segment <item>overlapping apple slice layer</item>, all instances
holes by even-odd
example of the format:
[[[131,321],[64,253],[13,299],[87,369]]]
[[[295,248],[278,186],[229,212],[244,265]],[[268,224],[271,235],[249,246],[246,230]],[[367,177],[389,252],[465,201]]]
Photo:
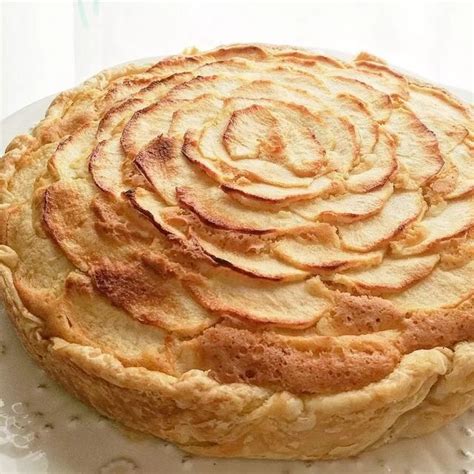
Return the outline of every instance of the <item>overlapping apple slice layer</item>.
[[[206,356],[207,334],[224,338],[243,327],[268,343],[282,346],[275,334],[285,333],[285,346],[297,351],[297,331],[308,328],[313,338],[324,337],[328,347],[300,357],[328,357],[333,343],[340,358],[375,352],[385,370],[372,372],[379,378],[392,370],[402,346],[386,340],[391,349],[385,354],[372,350],[383,338],[377,329],[367,331],[362,342],[351,340],[346,353],[333,330],[331,337],[318,333],[320,327],[334,327],[341,298],[354,298],[364,308],[382,306],[409,317],[412,311],[429,313],[465,304],[474,293],[473,253],[468,249],[474,223],[474,190],[473,117],[469,108],[438,88],[413,82],[365,54],[348,63],[308,52],[269,47],[237,46],[163,60],[147,70],[113,80],[91,99],[92,119],[61,138],[41,178],[36,181],[34,217],[82,277],[69,277],[67,294],[84,297],[84,291],[70,289],[80,283],[138,322],[171,334],[178,346],[181,337],[200,336],[192,342],[196,355],[179,364],[212,369],[218,380],[250,382],[242,374],[233,378]],[[369,366],[361,365],[356,384],[371,382]],[[312,392],[332,390],[315,382]],[[235,346],[230,343],[221,347],[224,352]]]

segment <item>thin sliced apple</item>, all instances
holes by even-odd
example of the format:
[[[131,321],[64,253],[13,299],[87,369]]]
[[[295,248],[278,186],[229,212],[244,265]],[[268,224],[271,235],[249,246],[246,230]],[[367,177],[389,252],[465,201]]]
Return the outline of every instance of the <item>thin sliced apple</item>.
[[[252,277],[278,281],[290,281],[301,280],[308,276],[308,273],[283,262],[273,257],[267,251],[253,252],[244,252],[237,248],[233,248],[231,244],[233,239],[223,235],[212,236],[208,233],[200,232],[194,225],[190,230],[190,235],[194,241],[198,243],[202,250],[218,263],[234,270]],[[256,241],[254,246],[261,245],[261,242]]]
[[[425,85],[410,83],[410,94],[407,105],[417,116],[425,126],[435,134],[438,141],[440,150],[443,154],[447,154],[451,151],[465,139],[473,125],[473,119],[472,114],[467,107],[459,102],[453,97],[444,91],[433,86]]]
[[[205,94],[192,101],[185,101],[176,104],[176,111],[173,113],[167,135],[182,139],[186,132],[191,129],[199,130],[220,111],[223,105],[223,100],[208,94]]]
[[[362,162],[353,170],[346,181],[346,185],[349,190],[356,193],[361,193],[370,191],[384,185],[394,175],[398,168],[398,163],[396,155],[396,143],[392,136],[380,129],[377,143],[375,146],[373,154],[365,155]]]
[[[326,73],[335,69],[341,69],[346,67],[343,61],[324,55],[311,53],[310,51],[288,51],[282,50],[284,51],[275,51],[274,53],[276,61],[281,62],[281,58],[284,58],[284,62],[293,65],[305,68],[312,73]]]
[[[329,90],[317,73],[302,70],[280,65],[280,66],[268,68],[268,71],[271,75],[272,80],[278,83],[292,88],[307,92],[313,97],[312,101],[314,106],[317,108],[317,101],[321,101],[321,107],[329,95]]]
[[[264,78],[242,87],[235,91],[235,95],[255,98],[264,97],[301,105],[308,107],[314,113],[329,109],[348,116],[355,126],[360,138],[361,152],[366,153],[371,152],[376,141],[378,129],[367,106],[359,99],[347,93],[342,93],[333,98],[324,83],[314,75],[303,71],[279,67],[267,72],[273,73],[273,77],[262,76]]]
[[[45,192],[42,212],[43,224],[48,233],[61,248],[71,262],[92,278],[95,287],[114,304],[124,309],[134,318],[143,323],[186,334],[198,332],[216,321],[216,317],[197,304],[178,279],[170,277],[169,273],[157,274],[148,269],[140,262],[132,261],[143,250],[142,243],[134,238],[139,232],[137,228],[138,222],[130,222],[131,231],[126,236],[127,245],[112,245],[109,237],[98,231],[97,216],[90,205],[95,193],[93,185],[83,180],[65,182],[58,182],[49,187]],[[119,227],[124,216],[113,215],[113,209],[107,209],[105,225],[113,226],[115,218]]]
[[[108,140],[101,141],[96,147],[89,158],[89,170],[93,180],[99,189],[105,192],[110,193],[116,197],[126,190],[122,178],[122,165],[125,158],[120,142],[120,137],[116,136]]]
[[[125,196],[136,210],[142,214],[158,229],[165,234],[184,241],[186,238],[185,234],[175,227],[168,224],[162,213],[171,208],[179,210],[178,207],[169,206],[148,190],[141,188],[137,188],[132,190],[128,190],[125,194]]]
[[[151,145],[138,155],[135,162],[160,196],[167,204],[174,205],[178,202],[195,213],[205,222],[219,228],[254,233],[263,233],[275,231],[287,232],[293,229],[311,225],[308,221],[286,210],[275,210],[250,208],[234,200],[223,191],[212,181],[200,172],[194,169],[179,149],[178,139],[161,136],[154,141]]]
[[[206,158],[201,151],[198,143],[200,135],[198,131],[194,130],[188,130],[185,135],[182,150],[182,154],[190,162],[218,183],[223,183],[237,181],[242,178],[250,179],[253,175],[248,175],[245,171],[241,171],[234,166],[234,161],[229,158],[228,160]]]
[[[139,110],[135,112],[126,125],[122,134],[121,143],[128,157],[133,158],[154,139],[161,134],[167,134],[173,119],[175,112],[188,106],[193,107],[193,102],[197,99],[204,95],[202,99],[204,101],[203,106],[209,106],[211,100],[208,92],[218,92],[220,86],[225,87],[225,83],[219,78],[213,76],[204,78],[200,77],[192,79],[186,82],[178,81],[176,86],[172,87],[175,82],[169,84],[165,84],[165,88],[160,95],[160,100],[156,101],[147,107]],[[201,118],[206,112],[204,108],[196,119]]]
[[[71,180],[69,181],[58,181],[47,188],[44,193],[41,211],[42,225],[49,236],[61,249],[70,261],[78,268],[83,271],[87,271],[91,260],[97,256],[90,253],[92,241],[98,240],[93,228],[94,218],[90,206],[95,190],[93,184],[83,180]],[[95,249],[104,249],[101,241],[97,241]]]
[[[120,134],[123,128],[136,111],[146,107],[145,102],[140,99],[128,99],[120,104],[109,109],[103,116],[99,123],[96,134],[98,140],[103,141],[109,139],[115,134]]]
[[[377,65],[381,65],[386,66],[387,62],[379,57],[364,51],[359,52],[353,61],[356,63],[360,61],[367,61],[373,63]]]
[[[90,278],[80,272],[70,272],[64,282],[64,296],[57,303],[60,314],[67,314],[67,319],[73,328],[74,333],[79,335],[83,344],[89,344],[117,357],[123,361],[156,370],[163,370],[162,355],[167,332],[155,326],[146,325],[129,316],[126,312],[113,305],[95,289]],[[141,344],[136,344],[139,339]],[[112,333],[116,337],[111,337]]]
[[[133,160],[138,154],[148,146],[158,137],[167,133],[174,113],[181,106],[185,103],[180,104],[173,101],[163,99],[157,103],[143,109],[136,111],[123,130],[121,137],[121,144],[128,158]]]
[[[343,274],[338,274],[330,279],[334,282],[356,290],[361,293],[397,293],[407,288],[430,274],[439,260],[439,255],[430,255],[426,256],[399,259],[385,258],[380,265],[366,270],[351,272]]]
[[[264,107],[260,105],[252,105],[243,109],[239,109],[232,113],[223,136],[224,144],[232,159],[253,158],[258,158],[281,163],[297,175],[311,177],[316,175],[324,162],[325,150],[307,127],[282,118],[275,114],[271,107]]]
[[[332,180],[324,176],[314,179],[312,183],[306,188],[281,188],[263,183],[253,183],[235,184],[231,183],[222,185],[222,189],[231,195],[241,195],[253,199],[266,202],[283,203],[288,203],[303,200],[307,200],[328,193],[337,186]]]
[[[309,199],[322,194],[330,192],[336,185],[332,180],[326,177],[315,178],[308,186],[291,188],[287,187],[278,187],[264,183],[256,183],[249,180],[254,177],[252,173],[245,170],[234,167],[232,160],[230,166],[224,161],[215,161],[204,158],[197,144],[197,132],[190,130],[186,133],[182,150],[185,157],[191,162],[196,165],[210,177],[218,183],[222,184],[222,189],[227,193],[235,196],[239,195],[262,202],[283,204],[299,200]]]
[[[230,116],[223,134],[223,142],[229,155],[234,159],[256,159],[263,155],[261,148],[266,145],[267,147],[272,146],[270,153],[274,154],[276,160],[282,159],[281,152],[284,146],[283,138],[278,130],[278,120],[273,116],[268,108],[260,105],[250,105],[250,106],[230,112]]]
[[[60,143],[50,159],[48,165],[50,172],[59,179],[64,180],[73,180],[79,178],[85,178],[88,174],[87,159],[96,144],[95,133],[96,129],[95,125],[85,125],[76,130],[75,132]]]
[[[327,100],[328,91],[326,87],[321,83],[322,90],[318,86],[319,81],[314,82],[306,79],[301,83],[300,77],[296,71],[293,72],[287,81],[283,81],[279,76],[254,79],[245,83],[233,92],[234,98],[243,98],[257,100],[273,100],[279,103],[299,105],[310,108],[314,113],[326,109],[325,100]]]
[[[471,261],[465,265],[454,269],[444,270],[438,267],[434,270],[425,278],[416,284],[401,293],[385,296],[397,306],[404,311],[432,310],[455,307],[474,294],[474,261]]]
[[[216,322],[218,318],[196,302],[190,293],[178,279],[165,272],[161,273],[150,269],[141,263],[130,263],[105,260],[92,266],[90,273],[94,286],[115,305],[125,310],[132,317],[142,323],[160,327],[166,330],[184,334],[195,334],[203,330]]]
[[[281,188],[298,188],[298,191],[310,185],[315,180],[312,178],[302,178],[298,177],[282,166],[266,161],[250,159],[246,160],[232,160],[224,149],[220,150],[220,156],[205,157],[199,145],[200,135],[196,130],[188,130],[185,135],[182,151],[186,158],[201,169],[208,175],[220,183],[232,182],[237,183],[238,179],[243,177],[248,180],[266,183],[277,186]],[[210,147],[210,143],[208,142],[207,151]],[[221,144],[215,146],[221,148]],[[294,192],[294,189],[289,192]]]
[[[161,231],[177,240],[181,240],[184,244],[189,243],[198,248],[215,262],[252,277],[278,281],[291,281],[304,279],[308,273],[281,262],[262,249],[262,242],[258,237],[208,229],[197,219],[191,220],[190,216],[186,219],[190,224],[188,229],[181,229],[172,224],[177,215],[182,221],[182,209],[167,206],[148,191],[141,188],[126,193],[134,207],[144,215]],[[253,251],[254,248],[260,248],[260,251]]]
[[[253,100],[255,104],[272,105],[276,114],[284,120],[297,124],[310,130],[325,150],[329,166],[337,171],[346,172],[358,161],[358,147],[356,133],[354,126],[346,117],[335,115],[333,111],[324,106],[324,101],[310,94],[304,90],[297,89],[288,85],[282,85],[276,84],[272,81],[254,81],[239,88],[233,93],[237,96]],[[233,99],[234,103],[238,103],[240,99]]]
[[[194,78],[194,73],[185,71],[172,74],[153,81],[146,87],[131,96],[130,98],[143,100],[148,105],[155,103],[162,98],[169,92],[178,85],[183,84]],[[154,76],[155,80],[156,76]]]
[[[367,75],[362,80],[377,89],[394,97],[399,97],[405,100],[409,97],[408,81],[403,75],[396,72],[389,68],[388,66],[377,61],[370,60],[369,58],[365,59],[362,56],[355,59],[355,68],[359,71],[363,72]]]
[[[327,291],[319,280],[315,279],[299,282],[279,283],[256,279],[241,275],[226,269],[221,268],[213,270],[212,275],[201,284],[188,283],[189,288],[201,305],[210,311],[256,323],[269,324],[281,327],[296,327],[300,328],[312,326],[330,306],[330,301],[325,297]]]
[[[197,98],[205,101],[199,115],[195,117],[198,122],[208,116],[206,108],[210,103],[212,94],[223,95],[242,83],[237,78],[228,78],[227,83],[224,77],[214,76],[198,77],[190,80],[173,88],[158,102],[144,109],[137,111],[128,122],[122,133],[122,145],[127,155],[133,158],[154,139],[161,134],[167,134],[175,112],[189,105],[193,108]]]
[[[448,158],[457,170],[457,177],[454,189],[445,198],[452,199],[458,198],[474,192],[474,146],[466,141],[455,147],[449,154]]]
[[[244,160],[233,161],[232,166],[241,174],[248,177],[252,180],[277,186],[284,188],[287,187],[305,187],[310,185],[314,178],[305,178],[297,176],[285,167],[268,161],[244,159]],[[230,162],[225,161],[227,165]],[[207,160],[207,158],[203,158],[203,160]]]
[[[114,82],[108,89],[107,92],[101,100],[100,103],[102,110],[106,110],[117,105],[130,98],[131,96],[150,84],[154,79],[152,75],[145,73],[137,76]]]
[[[413,112],[405,108],[398,108],[393,111],[385,126],[387,130],[396,136],[397,144],[397,157],[401,165],[406,169],[409,174],[410,180],[414,189],[423,185],[437,174],[443,166],[444,161],[439,150],[438,143],[434,135],[417,117]]]
[[[177,85],[191,79],[193,75],[189,73],[181,73],[159,80],[155,80],[146,87],[131,96],[125,101],[112,107],[103,115],[98,127],[97,134],[97,138],[101,141],[109,138],[118,133],[122,133],[123,129],[135,112],[141,109],[148,107],[162,99],[164,95]]]
[[[425,203],[420,192],[404,192],[393,194],[387,201],[385,205],[379,213],[365,220],[345,225],[339,226],[339,233],[343,246],[347,249],[362,251],[367,251],[381,246],[390,240],[418,217],[424,209]]]
[[[221,98],[230,97],[231,93],[243,84],[244,84],[244,80],[238,77],[231,75],[215,75],[211,76],[198,76],[182,84],[177,86],[166,95],[166,99],[171,101],[176,100],[193,100],[202,95],[207,94],[211,94]]]
[[[190,71],[198,68],[204,63],[208,62],[210,60],[200,56],[195,56],[175,55],[177,56],[168,57],[161,60],[149,67],[150,68],[146,71],[156,77],[167,77],[178,73]]]
[[[474,226],[474,196],[466,199],[448,201],[446,207],[440,212],[434,215],[430,215],[426,216],[417,224],[417,228],[423,236],[423,240],[411,246],[407,246],[405,242],[401,241],[397,243],[392,244],[393,250],[400,255],[411,255],[421,253],[446,240],[460,235]]]
[[[218,183],[226,184],[223,189],[230,194],[234,193],[262,201],[283,203],[303,199],[307,199],[328,191],[334,186],[330,179],[322,177],[316,179],[306,188],[278,188],[263,184],[254,184],[250,182],[243,184],[234,184],[234,180],[244,173],[229,167],[222,168],[218,162],[215,166],[212,161],[203,160],[195,142],[195,134],[191,131],[186,134],[183,149],[183,155],[178,152],[178,140],[174,138],[160,137],[139,153],[135,162],[157,191],[169,204],[175,204],[175,187],[180,186],[193,185],[194,170],[185,161],[184,156],[192,163],[196,165]]]
[[[265,81],[270,80],[276,84],[286,84],[312,93],[317,90],[319,94],[328,91],[323,82],[314,75],[306,71],[299,70],[281,65],[276,66],[272,63],[266,63],[251,61],[240,58],[238,59],[231,59],[224,61],[220,61],[208,64],[201,67],[196,71],[198,75],[232,75],[237,74],[241,78],[252,81],[259,80]],[[287,95],[283,94],[279,100],[286,100]]]
[[[379,264],[382,260],[383,256],[383,251],[377,251],[362,253],[348,251],[341,248],[339,239],[334,228],[326,224],[322,224],[314,233],[304,237],[286,237],[275,243],[272,247],[276,255],[284,261],[299,268],[316,273],[321,273],[337,271],[341,271],[354,268],[368,267]]]
[[[399,97],[405,99],[408,97],[408,84],[406,79],[401,75],[391,70],[386,66],[368,61],[356,61],[354,66],[343,70],[337,70],[334,74],[343,77],[351,78],[362,82],[383,93],[395,98]]]
[[[328,168],[344,174],[348,173],[354,166],[358,164],[360,157],[360,153],[357,133],[355,127],[348,118],[343,116],[339,117],[333,115],[331,111],[324,111],[317,115],[319,120],[315,123],[313,131],[317,137],[321,137],[321,142],[327,151],[327,155]],[[331,139],[333,146],[323,142],[323,136],[327,133],[331,129]]]
[[[138,154],[134,162],[138,168],[148,180],[162,199],[169,205],[176,205],[178,201],[176,197],[176,188],[180,186],[187,186],[192,185],[197,178],[196,173],[187,159],[181,153],[180,141],[173,137],[167,137],[163,135],[154,140],[143,150]]]
[[[240,202],[233,199],[219,188],[214,185],[206,186],[181,187],[177,189],[177,197],[180,204],[195,213],[198,217],[209,225],[228,230],[233,230],[255,234],[260,234],[272,232],[285,233],[312,226],[310,222],[295,214],[285,209],[276,209],[272,211],[265,207],[260,209],[246,206]]]
[[[343,223],[347,223],[352,222],[366,218],[380,211],[392,194],[393,192],[393,185],[387,182],[384,186],[374,191],[362,194],[348,194],[340,195],[325,199],[319,199],[306,203],[298,203],[292,206],[292,210],[303,217],[310,220],[317,220],[326,222]]]
[[[378,140],[379,132],[379,127],[365,104],[360,100],[349,94],[338,94],[333,101],[333,106],[348,117],[355,128],[355,130],[359,139],[358,144],[363,155],[372,153]]]
[[[48,234],[58,245],[73,264],[83,272],[88,272],[92,265],[102,260],[105,256],[122,261],[129,260],[136,257],[137,252],[142,247],[148,248],[150,239],[149,234],[152,229],[149,223],[140,217],[131,209],[123,203],[116,200],[112,200],[97,191],[93,183],[89,181],[82,180],[60,181],[48,187],[44,192],[41,213],[42,224],[44,229]],[[157,241],[156,247],[162,243]]]
[[[261,47],[257,45],[247,44],[234,44],[226,46],[221,46],[213,50],[201,54],[205,58],[211,58],[212,60],[221,61],[237,58],[242,58],[260,61],[265,60],[269,55],[267,47]]]
[[[225,60],[220,60],[206,63],[201,66],[195,71],[197,76],[231,75],[237,75],[240,77],[253,77],[262,74],[261,70],[256,67],[256,62],[242,58],[232,58]]]
[[[370,85],[357,79],[342,76],[337,74],[329,76],[321,76],[324,82],[331,92],[336,94],[341,93],[348,93],[362,100],[368,107],[371,113],[378,122],[384,122],[389,118],[392,108],[392,104],[390,96],[376,89]]]
[[[267,106],[271,105],[271,101],[266,100],[256,101],[256,100],[229,98],[225,100],[225,107],[217,117],[208,121],[199,136],[194,133],[193,137],[197,144],[199,149],[194,152],[195,155],[202,154],[203,158],[203,162],[211,160],[214,161],[221,161],[229,165],[233,168],[240,167],[239,159],[232,159],[226,147],[227,140],[225,136],[230,121],[235,110],[258,105]],[[258,161],[263,162],[267,161],[273,165],[282,167],[284,170],[284,164],[280,163],[273,163],[271,156],[267,156],[268,160],[255,160],[256,155],[250,158],[245,160],[247,162]],[[300,179],[292,171],[288,169],[285,174],[293,181]],[[284,184],[284,181],[280,179],[283,173],[279,173],[276,179]],[[235,158],[240,158],[244,161],[242,156],[236,155]],[[263,173],[258,176],[264,178]],[[272,118],[275,124],[277,119]],[[199,161],[196,156],[195,161]],[[270,174],[270,181],[272,179]]]

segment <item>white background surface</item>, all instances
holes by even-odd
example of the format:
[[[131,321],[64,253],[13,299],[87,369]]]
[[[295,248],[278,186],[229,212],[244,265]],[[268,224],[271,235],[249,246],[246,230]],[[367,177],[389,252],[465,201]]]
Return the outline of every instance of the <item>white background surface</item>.
[[[53,2],[6,2],[1,0],[1,90],[0,119],[36,100],[74,85],[103,68],[134,59],[176,53],[193,44],[203,49],[230,42],[271,42],[332,49],[354,53],[365,50],[385,58],[393,64],[439,83],[472,90],[474,79],[473,65],[474,47],[473,19],[474,15],[474,2],[469,0],[448,2],[411,0],[345,1],[301,1],[252,0],[208,2],[202,1],[107,2],[103,0],[81,1],[64,0]]]

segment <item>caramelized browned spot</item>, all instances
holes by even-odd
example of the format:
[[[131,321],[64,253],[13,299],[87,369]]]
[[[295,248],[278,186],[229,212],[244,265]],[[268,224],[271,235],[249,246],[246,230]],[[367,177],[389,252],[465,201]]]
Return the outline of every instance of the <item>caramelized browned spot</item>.
[[[391,372],[399,361],[400,354],[396,349],[387,345],[372,344],[368,342],[349,345],[343,348],[333,344],[316,354],[300,351],[276,341],[272,341],[272,336],[229,327],[217,326],[207,330],[196,341],[197,348],[203,368],[211,370],[212,375],[219,381],[225,383],[247,383],[286,390],[296,393],[325,393],[357,389],[382,378]]]
[[[159,162],[164,161],[171,159],[175,152],[176,148],[176,141],[171,137],[160,136],[149,144],[143,151],[139,153],[135,161],[140,168],[141,163],[150,160]]]
[[[69,134],[73,133],[81,127],[88,124],[94,118],[92,113],[85,111],[81,111],[81,112],[71,116],[66,116],[62,118],[55,119],[51,123],[49,127],[44,128],[40,128],[37,138],[42,144],[52,143],[62,139]]]
[[[265,50],[258,46],[248,45],[231,45],[226,47],[220,48],[217,50],[211,51],[206,55],[216,59],[221,60],[230,59],[241,56],[242,57],[249,58],[257,60],[261,59],[265,59],[268,55]]]
[[[103,266],[93,268],[91,272],[92,279],[95,286],[100,292],[108,297],[112,303],[119,307],[123,308],[135,315],[141,321],[151,323],[156,319],[159,319],[159,313],[154,310],[158,303],[165,301],[166,295],[159,284],[158,286],[155,281],[155,275],[138,264],[115,264],[115,265],[104,263]]]
[[[429,349],[435,347],[451,347],[458,342],[474,340],[474,311],[451,310],[449,311],[437,311],[430,313],[415,313],[407,317],[405,321],[406,327],[399,340],[399,346],[404,353],[409,353],[415,350],[422,349]]]
[[[355,335],[366,334],[391,329],[400,328],[403,323],[404,313],[400,311],[391,303],[382,298],[363,296],[355,296],[345,293],[340,293],[336,298],[335,305],[332,309],[331,314],[326,319],[326,323],[336,334],[343,335]]]
[[[150,242],[152,238],[150,234],[151,227],[147,220],[143,219],[140,214],[135,213],[121,202],[116,202],[108,200],[106,196],[98,195],[92,202],[91,209],[94,213],[96,218],[95,225],[96,231],[105,238],[114,239],[123,242],[132,242],[136,239],[148,242]]]
[[[183,287],[178,279],[164,267],[151,269],[138,262],[128,263],[109,262],[105,261],[100,265],[92,267],[90,274],[94,286],[115,305],[125,310],[134,318],[143,323],[155,325],[170,331],[175,331],[179,334],[190,335],[199,332],[213,323],[216,318],[209,313],[192,299],[188,291]]]

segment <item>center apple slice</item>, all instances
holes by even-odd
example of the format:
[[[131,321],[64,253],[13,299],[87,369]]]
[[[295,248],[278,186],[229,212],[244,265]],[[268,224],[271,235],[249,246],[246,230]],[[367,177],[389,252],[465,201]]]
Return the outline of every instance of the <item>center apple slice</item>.
[[[223,138],[227,150],[233,159],[251,158],[267,160],[279,163],[284,165],[298,176],[315,176],[324,163],[325,151],[315,137],[308,128],[281,118],[272,114],[272,110],[261,105],[253,105],[233,112],[227,125]]]

